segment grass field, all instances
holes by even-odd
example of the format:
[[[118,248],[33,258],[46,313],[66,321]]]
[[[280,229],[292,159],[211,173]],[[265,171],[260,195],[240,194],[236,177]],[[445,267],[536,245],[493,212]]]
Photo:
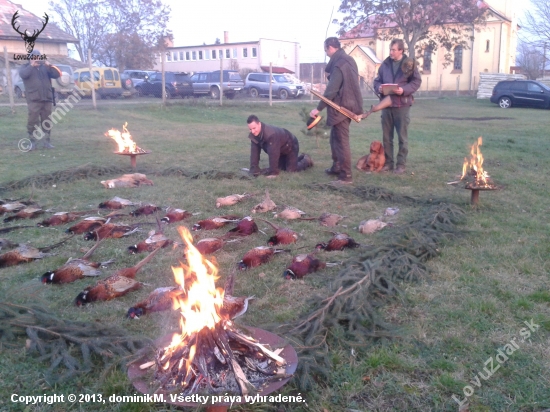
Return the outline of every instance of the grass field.
[[[503,110],[483,99],[417,99],[411,113],[407,174],[402,175],[354,173],[354,187],[371,186],[418,199],[441,199],[465,209],[467,217],[460,236],[439,247],[439,256],[427,262],[431,275],[423,282],[398,284],[404,294],[387,299],[379,314],[400,332],[397,338],[371,340],[368,345],[350,350],[349,346],[331,342],[328,357],[332,366],[329,379],[317,379],[315,387],[306,393],[293,381],[284,387],[283,394],[304,394],[308,404],[267,404],[234,406],[238,411],[457,411],[459,407],[453,396],[469,411],[542,411],[550,408],[550,358],[549,197],[550,152],[548,111],[516,108]],[[138,171],[155,171],[177,166],[191,172],[215,170],[240,174],[240,168],[249,166],[249,146],[246,117],[254,112],[264,122],[289,129],[299,138],[301,151],[310,153],[316,166],[300,174],[282,174],[276,179],[191,179],[184,177],[150,177],[156,185],[130,189],[104,189],[99,177],[0,192],[0,198],[29,198],[54,211],[89,210],[113,196],[186,209],[200,214],[184,222],[187,227],[201,218],[227,213],[247,215],[268,187],[275,204],[295,206],[315,217],[326,211],[348,216],[339,227],[362,244],[383,245],[396,236],[424,211],[421,204],[366,200],[350,194],[312,189],[309,185],[331,181],[322,171],[331,164],[328,140],[309,138],[300,131],[305,126],[298,114],[302,107],[313,108],[309,100],[273,104],[236,100],[219,107],[208,99],[172,101],[168,107],[160,107],[157,99],[145,104],[111,104],[100,101],[97,111],[84,103],[76,105],[54,128],[51,139],[56,149],[23,153],[17,149],[18,139],[25,137],[26,107],[17,107],[13,116],[7,107],[0,107],[0,186],[32,176],[87,165],[126,167],[130,159],[113,154],[116,145],[103,134],[110,128],[121,129],[125,121],[137,144],[153,153],[138,158]],[[91,278],[60,286],[45,286],[38,281],[40,274],[62,265],[69,257],[82,256],[81,249],[91,245],[78,235],[56,251],[55,257],[0,270],[0,302],[44,306],[61,318],[123,328],[132,334],[155,338],[177,330],[177,313],[153,314],[132,322],[124,318],[127,309],[157,287],[174,285],[170,266],[179,264],[181,250],[163,250],[136,277],[149,285],[116,300],[76,308],[72,303],[78,292],[97,281]],[[135,392],[122,370],[113,370],[102,380],[99,366],[92,372],[52,386],[44,376],[49,365],[25,350],[25,336],[7,342],[0,328],[0,410],[51,411],[81,410],[116,411],[172,410],[169,405],[144,403],[28,405],[9,401],[12,394],[27,395],[85,393],[131,395]],[[237,274],[235,295],[256,295],[256,299],[238,323],[259,327],[269,324],[291,322],[310,310],[307,298],[316,293],[323,295],[340,270],[337,265],[298,281],[285,281],[281,274],[291,260],[289,255],[276,257],[271,263]],[[449,184],[462,172],[462,162],[479,135],[483,137],[484,168],[503,190],[481,193],[478,207],[470,207],[470,192]],[[152,226],[145,226],[142,232],[127,239],[107,240],[94,254],[95,260],[117,259],[107,273],[136,264],[139,257],[126,254],[126,247],[143,239]],[[382,139],[377,114],[364,122],[350,126],[353,162],[368,151],[370,141]],[[221,269],[220,286],[229,271],[246,251],[267,241],[262,233],[227,246],[214,256]],[[0,235],[10,240],[44,247],[63,238],[66,227],[31,228]],[[316,221],[282,222],[301,234],[296,247],[311,247],[331,236]],[[381,216],[388,206],[398,206],[401,212],[391,219],[393,225],[373,235],[362,235],[355,230],[360,221]],[[246,192],[258,195],[227,209],[215,209],[216,197]],[[328,262],[346,261],[360,252],[356,250],[321,254]],[[500,365],[497,356],[513,339],[519,347]],[[176,224],[165,228],[166,235],[177,241]],[[204,237],[222,235],[227,229],[200,234]],[[270,236],[272,230],[259,221],[259,227]],[[494,373],[490,376],[489,357],[494,360]],[[531,324],[530,339],[526,337],[526,321]],[[148,222],[155,219],[141,218],[128,221]],[[268,166],[264,152],[261,167]]]

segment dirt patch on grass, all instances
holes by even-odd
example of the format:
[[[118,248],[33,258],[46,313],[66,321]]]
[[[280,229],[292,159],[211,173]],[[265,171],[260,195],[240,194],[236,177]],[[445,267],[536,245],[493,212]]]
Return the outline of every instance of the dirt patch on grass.
[[[502,120],[505,120],[514,119],[510,117],[428,117],[428,119],[434,119],[455,120],[476,121]]]

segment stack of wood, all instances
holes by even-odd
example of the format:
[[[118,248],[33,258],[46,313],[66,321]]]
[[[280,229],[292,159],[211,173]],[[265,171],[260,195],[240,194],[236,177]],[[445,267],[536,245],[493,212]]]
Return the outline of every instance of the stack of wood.
[[[491,97],[493,90],[495,86],[499,81],[510,80],[525,80],[526,78],[524,75],[518,74],[490,73],[480,73],[480,81],[478,87],[477,99],[487,99]]]

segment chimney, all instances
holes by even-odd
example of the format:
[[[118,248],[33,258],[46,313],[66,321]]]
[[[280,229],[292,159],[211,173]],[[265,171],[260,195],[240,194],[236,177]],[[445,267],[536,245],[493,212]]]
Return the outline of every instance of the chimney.
[[[227,44],[229,42],[228,37],[228,31],[224,31],[224,43]]]

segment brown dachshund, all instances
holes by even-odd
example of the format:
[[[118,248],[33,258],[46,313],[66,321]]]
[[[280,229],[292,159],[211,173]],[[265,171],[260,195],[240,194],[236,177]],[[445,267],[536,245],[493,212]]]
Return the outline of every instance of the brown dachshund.
[[[368,172],[379,172],[383,167],[385,163],[385,157],[383,144],[379,141],[373,141],[370,146],[370,154],[364,156],[359,159],[356,165],[357,169]]]

